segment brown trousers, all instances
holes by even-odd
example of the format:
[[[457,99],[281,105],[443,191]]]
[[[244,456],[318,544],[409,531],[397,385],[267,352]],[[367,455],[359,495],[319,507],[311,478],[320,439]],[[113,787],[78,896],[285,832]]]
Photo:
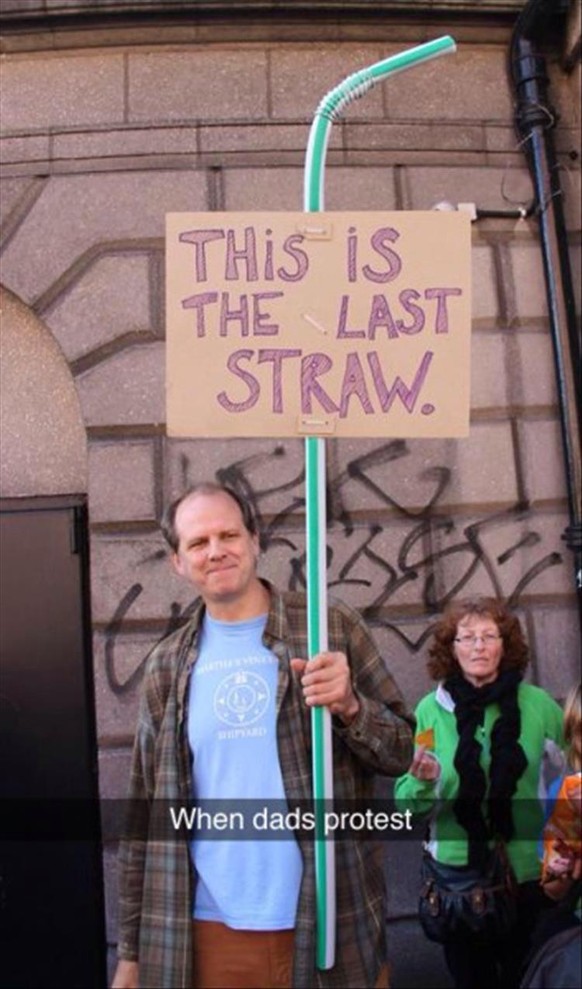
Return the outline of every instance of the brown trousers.
[[[236,930],[214,921],[193,921],[194,960],[194,989],[291,989],[294,935],[293,930],[269,931]],[[389,989],[388,969],[384,966],[374,989]]]

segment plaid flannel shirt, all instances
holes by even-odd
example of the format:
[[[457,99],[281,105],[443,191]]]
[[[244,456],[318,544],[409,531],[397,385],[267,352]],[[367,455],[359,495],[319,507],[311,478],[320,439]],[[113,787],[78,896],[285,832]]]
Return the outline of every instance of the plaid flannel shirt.
[[[139,961],[139,986],[160,989],[190,989],[192,982],[192,905],[195,880],[186,839],[165,841],[152,837],[122,840],[119,853],[120,883],[119,957]],[[353,686],[360,702],[360,711],[348,727],[333,717],[334,797],[339,800],[365,800],[372,796],[375,773],[396,777],[407,770],[413,754],[413,721],[366,625],[355,611],[341,602],[330,602],[328,618],[328,650],[345,652],[350,666]],[[303,858],[303,873],[296,920],[293,986],[297,989],[374,986],[385,957],[385,893],[382,848],[376,841],[344,837],[336,844],[337,897],[337,943],[335,967],[325,972],[315,967],[315,875],[313,838],[298,838]],[[190,801],[192,796],[191,763],[186,731],[189,676],[197,655],[197,641],[204,608],[202,602],[190,621],[157,645],[148,659],[133,754],[129,798],[138,801]],[[308,802],[312,796],[310,712],[303,700],[301,686],[290,673],[289,658],[307,655],[306,600],[303,594],[283,593],[268,585],[272,599],[263,640],[278,658],[277,738],[287,802]]]

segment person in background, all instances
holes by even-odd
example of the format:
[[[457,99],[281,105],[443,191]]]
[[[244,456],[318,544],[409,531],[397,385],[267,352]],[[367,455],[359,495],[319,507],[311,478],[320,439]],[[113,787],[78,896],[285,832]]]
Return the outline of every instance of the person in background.
[[[578,989],[582,984],[582,775],[582,715],[581,684],[570,688],[564,706],[564,732],[567,746],[568,764],[565,774],[551,787],[547,807],[548,815],[544,828],[541,846],[543,860],[541,881],[544,892],[555,904],[551,910],[544,912],[533,934],[530,954],[519,989]]]
[[[155,647],[146,669],[131,770],[130,801],[155,805],[228,801],[243,810],[253,800],[272,807],[312,804],[310,708],[325,705],[332,714],[335,794],[339,800],[359,802],[372,796],[375,773],[397,777],[412,759],[414,721],[369,631],[357,613],[339,601],[328,609],[328,650],[307,661],[307,622],[305,594],[283,593],[257,575],[260,537],[249,505],[232,490],[213,484],[200,484],[169,505],[162,523],[176,573],[192,585],[199,597],[193,618]],[[385,953],[385,892],[382,845],[347,836],[337,843],[336,961],[328,971],[317,971],[314,835],[294,833],[277,842],[271,834],[247,841],[224,833],[219,840],[201,840],[197,834],[160,842],[153,833],[121,842],[118,960],[113,989],[175,989],[329,987],[387,987],[388,977]]]
[[[539,801],[552,775],[561,772],[563,736],[561,708],[546,691],[522,681],[530,656],[518,619],[501,600],[481,597],[452,602],[435,627],[427,670],[438,687],[420,701],[416,709],[417,729],[415,755],[407,773],[396,781],[395,796],[398,804],[412,807],[429,818],[426,850],[438,862],[454,866],[481,867],[494,836],[503,837],[518,883],[518,921],[508,940],[490,944],[470,932],[444,944],[445,959],[457,989],[515,989],[536,920],[548,902],[541,888],[536,832],[540,834],[544,811]],[[520,835],[520,808],[528,809],[527,835]],[[537,825],[532,824],[532,805]]]
[[[582,862],[582,712],[581,685],[577,684],[568,692],[564,707],[564,729],[568,758],[568,770],[553,789],[554,802],[544,826],[542,880],[545,893],[553,899],[560,900],[566,895],[575,880],[580,878]]]

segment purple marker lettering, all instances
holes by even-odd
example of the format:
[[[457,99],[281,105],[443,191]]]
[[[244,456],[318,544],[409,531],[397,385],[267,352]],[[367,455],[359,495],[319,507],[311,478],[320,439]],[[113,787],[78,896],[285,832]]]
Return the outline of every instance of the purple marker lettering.
[[[246,295],[240,295],[240,309],[229,309],[229,304],[230,294],[224,291],[222,294],[221,307],[219,336],[224,337],[228,335],[228,324],[233,321],[240,321],[240,334],[244,337],[248,336],[249,332],[249,324],[248,299]]]
[[[389,339],[398,339],[398,332],[390,311],[386,297],[382,294],[374,294],[372,302],[368,326],[368,339],[374,340],[376,336],[376,330],[378,326],[385,326]]]
[[[206,243],[219,239],[225,238],[224,230],[218,229],[210,229],[208,230],[202,230],[182,232],[179,236],[179,240],[182,242],[192,243],[195,247],[194,256],[194,264],[197,281],[207,281],[206,254]]]
[[[379,228],[371,237],[371,244],[374,250],[388,262],[388,270],[384,272],[377,272],[368,265],[364,265],[362,271],[364,275],[368,280],[379,283],[387,283],[397,277],[401,270],[402,266],[402,262],[398,254],[387,246],[387,242],[392,242],[398,239],[400,235],[397,231],[392,228]]]
[[[448,321],[447,296],[462,296],[462,290],[458,288],[434,288],[427,288],[424,293],[425,299],[437,299],[437,311],[435,321],[435,331],[437,334],[444,333],[448,333],[449,326]]]
[[[270,281],[274,280],[273,259],[273,243],[270,237],[272,234],[272,229],[267,229],[266,234],[267,238],[265,244],[265,249],[266,253],[265,257],[264,274],[264,278],[266,281]]]
[[[299,349],[261,349],[258,353],[258,363],[264,363],[271,362],[273,366],[272,407],[273,412],[278,414],[283,412],[282,366],[283,360],[295,357],[300,357],[303,352]]]
[[[326,412],[331,413],[338,411],[338,407],[327,394],[316,379],[330,370],[332,366],[332,360],[328,355],[321,353],[313,353],[302,358],[301,369],[301,403],[302,413],[307,414],[312,413],[312,396],[318,401]]]
[[[360,338],[365,337],[365,330],[347,330],[346,328],[348,308],[349,306],[349,296],[343,294],[342,297],[338,322],[338,327],[336,335],[338,339],[353,338]]]
[[[246,265],[246,280],[250,282],[258,280],[258,273],[256,251],[256,241],[254,228],[246,227],[244,231],[244,247],[237,248],[235,243],[236,231],[232,229],[227,230],[225,280],[239,280],[238,261],[244,261]]]
[[[204,313],[204,306],[216,302],[218,298],[218,292],[209,292],[191,296],[183,300],[181,304],[183,309],[194,309],[196,312],[196,328],[198,337],[204,337],[206,331]]]
[[[365,380],[364,373],[358,354],[354,352],[347,354],[346,365],[341,391],[340,410],[340,417],[345,418],[348,413],[349,401],[352,395],[357,395],[366,414],[374,414],[374,409],[369,397]]]
[[[279,325],[264,322],[272,317],[269,312],[260,312],[260,306],[262,299],[272,299],[284,296],[284,292],[263,292],[253,294],[253,335],[277,335],[279,331]]]
[[[259,399],[260,391],[260,385],[256,378],[249,372],[239,366],[239,362],[245,360],[250,360],[254,354],[253,350],[241,349],[230,354],[227,363],[227,367],[232,373],[243,381],[248,388],[249,392],[249,396],[246,400],[239,402],[234,402],[229,399],[225,391],[223,391],[217,395],[217,401],[227,412],[234,413],[244,412],[253,407]]]
[[[425,324],[425,316],[423,310],[418,306],[414,304],[411,300],[420,298],[420,293],[413,289],[405,289],[399,293],[398,298],[406,312],[413,316],[413,323],[407,324],[402,320],[396,320],[395,324],[398,331],[405,334],[410,335],[416,334],[422,330]]]
[[[412,413],[428,372],[434,353],[428,350],[424,355],[409,389],[399,376],[396,377],[392,386],[388,389],[384,377],[377,352],[373,351],[368,353],[367,357],[380,403],[383,412],[389,412],[394,400],[398,396],[408,412]]]
[[[348,231],[347,248],[347,263],[348,281],[353,282],[357,281],[357,231],[355,227],[350,227]]]
[[[277,269],[277,274],[283,281],[292,282],[300,281],[304,277],[308,270],[309,266],[309,261],[307,253],[296,246],[304,241],[303,235],[295,234],[286,238],[283,245],[283,251],[291,257],[292,257],[296,264],[296,272],[287,272],[285,268],[281,267]]]

